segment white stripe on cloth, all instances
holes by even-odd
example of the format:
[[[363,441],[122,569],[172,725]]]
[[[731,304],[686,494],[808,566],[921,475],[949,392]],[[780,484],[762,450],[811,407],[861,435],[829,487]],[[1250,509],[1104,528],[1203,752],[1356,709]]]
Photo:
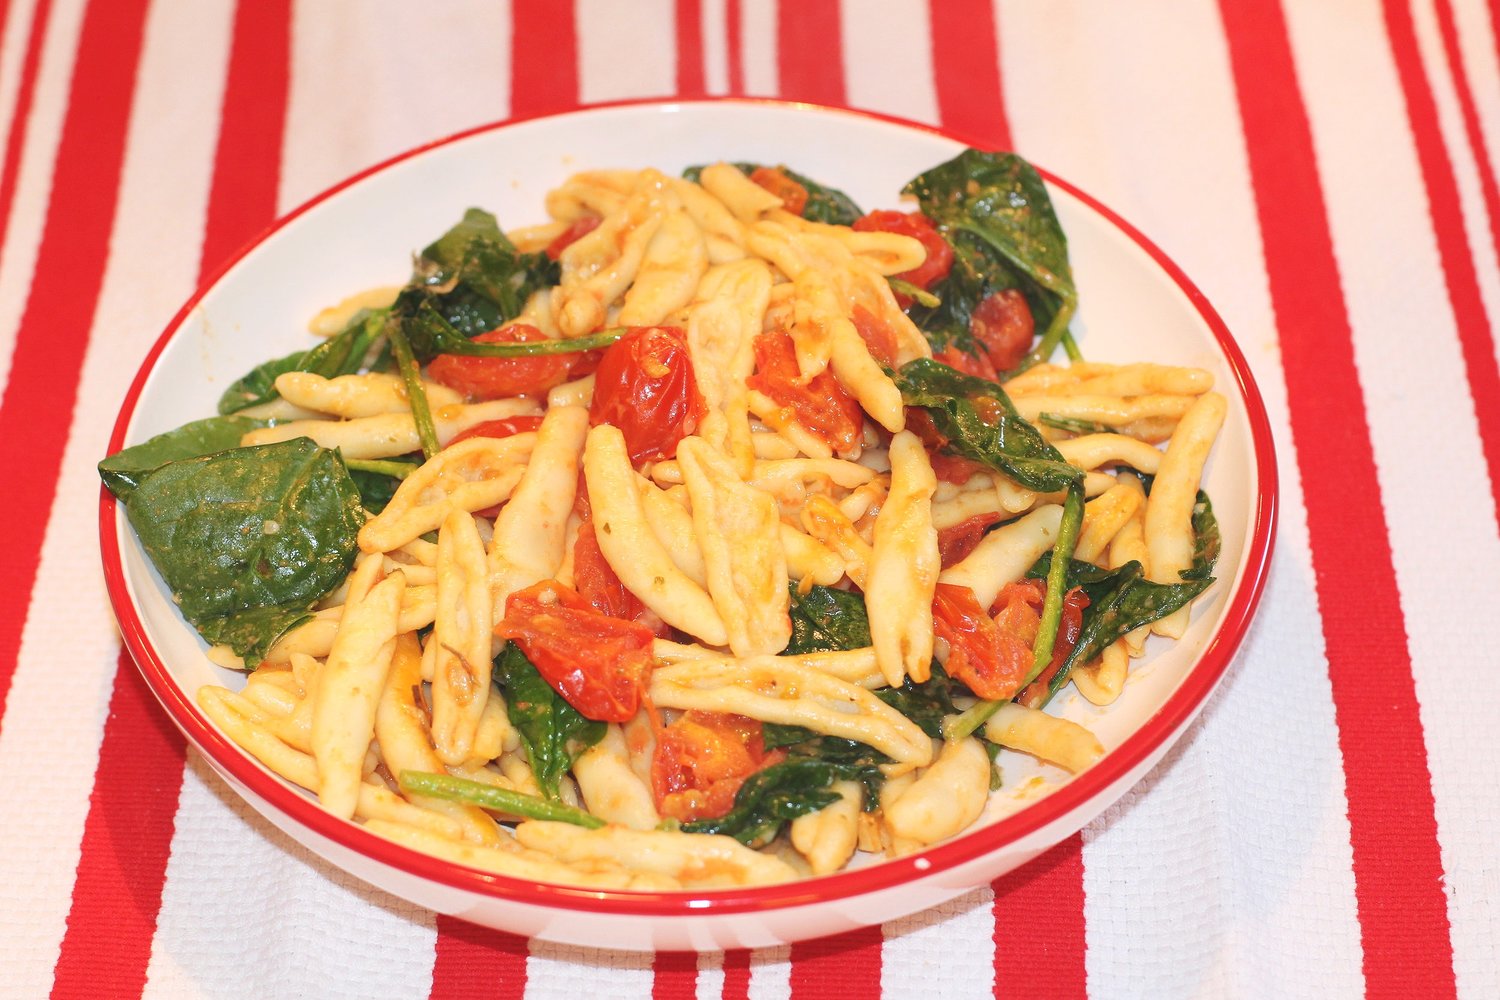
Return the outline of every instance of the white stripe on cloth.
[[[381,893],[351,875],[331,874],[327,865],[260,816],[222,782],[194,750],[185,775],[171,859],[143,1000],[215,994],[265,998],[425,997],[431,986],[433,918],[430,912]]]
[[[726,0],[702,0],[701,7],[702,12],[701,29],[703,42],[704,80],[706,93],[713,95],[723,95],[729,92],[729,24],[727,18]]]
[[[931,33],[927,3],[922,0],[890,0],[876,16],[871,16],[869,5],[858,0],[848,0],[840,5],[847,101],[854,107],[873,110],[934,125],[939,121],[933,75]]]
[[[89,346],[80,374],[79,390],[0,734],[0,774],[33,776],[31,780],[0,781],[0,814],[6,817],[10,848],[0,853],[0,881],[13,899],[25,900],[24,919],[0,931],[0,968],[5,969],[5,988],[27,997],[48,995],[69,909],[103,728],[118,662],[119,642],[100,576],[94,531],[98,484],[94,465],[104,454],[119,404],[143,355],[194,285],[212,139],[204,124],[217,120],[218,97],[213,88],[223,57],[214,47],[213,8],[206,5],[175,14],[193,44],[175,50],[161,8],[149,19],[120,182],[120,199]],[[208,82],[199,90],[181,88],[184,72]],[[195,120],[201,128],[180,127]]]
[[[1280,542],[1259,617],[1220,691],[1179,748],[1133,794],[1084,831],[1088,980],[1094,997],[1147,995],[1301,995],[1312,982],[1325,984],[1331,995],[1357,994],[1363,987],[1342,768],[1307,545],[1307,534],[1255,211],[1227,55],[1212,7],[1180,5],[1156,11],[1075,4],[1004,7],[1000,29],[1008,106],[1018,149],[1106,202],[1155,240],[1199,285],[1225,319],[1251,363],[1271,416],[1281,474]]]
[[[1355,329],[1357,361],[1386,512],[1431,773],[1459,993],[1466,996],[1500,995],[1500,923],[1482,901],[1500,899],[1500,834],[1493,821],[1500,812],[1500,760],[1479,747],[1494,747],[1494,720],[1500,716],[1500,691],[1483,672],[1500,640],[1500,621],[1486,602],[1500,591],[1500,550],[1491,491],[1436,242],[1412,236],[1432,231],[1423,181],[1414,150],[1391,137],[1407,135],[1404,101],[1389,55],[1379,5],[1370,0],[1361,11],[1348,4],[1337,16],[1311,9],[1289,10],[1350,316]],[[1321,56],[1335,43],[1341,54],[1337,73],[1324,70]],[[1349,115],[1347,101],[1357,98],[1367,114]]]
[[[742,59],[745,94],[763,96],[778,94],[779,80],[777,62],[777,0],[740,0]]]
[[[722,997],[724,984],[723,959],[723,952],[705,952],[698,955],[698,973],[695,983],[695,1000],[718,1000]]]
[[[291,84],[278,204],[283,213],[364,168],[421,144],[505,117],[509,110],[511,22],[507,6],[480,0],[451,0],[428,6],[399,0],[295,0],[293,21]]]
[[[1500,316],[1500,264],[1497,260],[1493,226],[1500,226],[1500,219],[1490,220],[1485,206],[1475,157],[1464,122],[1452,72],[1462,72],[1462,66],[1450,67],[1431,0],[1405,0],[1412,12],[1413,25],[1426,75],[1438,113],[1438,122],[1459,193],[1471,257],[1486,310],[1491,318],[1492,343],[1500,346],[1500,339],[1494,336],[1494,319]],[[1471,93],[1478,109],[1480,95]],[[1491,159],[1491,177],[1498,160]]]
[[[653,954],[599,950],[532,940],[527,965],[526,1000],[650,1000],[653,988]]]
[[[1452,4],[1461,59],[1476,110],[1483,146],[1478,155],[1488,157],[1492,176],[1500,172],[1500,41],[1495,34],[1497,26],[1492,19],[1491,7],[1481,4],[1457,2]],[[1500,218],[1490,218],[1488,230],[1474,222],[1474,229],[1481,238],[1492,238],[1500,229]],[[1495,337],[1497,359],[1500,359],[1500,337]]]
[[[54,0],[48,21],[21,154],[17,162],[14,193],[4,244],[0,249],[0,387],[7,383],[17,332],[25,307],[39,249],[52,182],[53,167],[68,100],[85,0]],[[23,35],[13,60],[18,73],[28,39]],[[7,30],[7,38],[20,29],[19,9],[12,12],[16,27]],[[10,120],[10,128],[22,127],[20,121]],[[9,48],[3,58],[10,62]]]
[[[4,149],[11,125],[16,120],[18,96],[26,53],[29,43],[38,0],[13,0],[5,20],[3,37],[0,37],[0,150]]]
[[[881,992],[888,997],[940,997],[944,1000],[989,1000],[994,994],[994,942],[993,892],[987,885],[932,909],[883,925]]]
[[[747,992],[747,1000],[787,1000],[791,996],[790,979],[791,966],[790,959],[791,947],[785,945],[755,950],[751,953],[749,970],[750,974]]]
[[[619,5],[612,0],[577,0],[576,8],[579,70],[579,100],[585,104],[626,99],[672,96],[676,89],[676,24],[673,0],[633,0],[629,16],[621,16]]]

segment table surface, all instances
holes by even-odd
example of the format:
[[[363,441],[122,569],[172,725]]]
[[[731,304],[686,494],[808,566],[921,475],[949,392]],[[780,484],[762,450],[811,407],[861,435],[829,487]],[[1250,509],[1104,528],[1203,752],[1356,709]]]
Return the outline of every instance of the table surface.
[[[1138,4],[967,0],[674,0],[411,4],[387,0],[0,0],[0,456],[8,521],[0,620],[0,995],[77,997],[510,996],[545,997],[1205,997],[1500,996],[1500,688],[1491,677],[1500,640],[1500,391],[1494,330],[1500,311],[1500,49],[1494,0],[1184,0]],[[856,934],[750,954],[635,956],[561,948],[479,930],[380,894],[312,856],[238,801],[171,729],[123,652],[98,569],[94,469],[135,366],[197,281],[277,216],[349,174],[405,149],[482,123],[622,99],[727,94],[772,96],[882,111],[1016,149],[1109,204],[1173,257],[1216,305],[1246,353],[1270,408],[1283,481],[1279,543],[1258,620],[1219,692],[1167,760],[1108,813],[1032,864],[943,908]]]

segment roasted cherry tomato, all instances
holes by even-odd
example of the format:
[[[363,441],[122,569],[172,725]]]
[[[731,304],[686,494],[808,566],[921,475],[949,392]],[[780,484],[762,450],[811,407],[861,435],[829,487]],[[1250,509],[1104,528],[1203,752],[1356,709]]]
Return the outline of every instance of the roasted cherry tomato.
[[[851,451],[861,440],[863,415],[859,405],[827,369],[808,381],[802,382],[792,339],[782,331],[769,331],[759,335],[754,342],[756,372],[747,379],[747,384],[790,411],[793,418],[840,454]]]
[[[887,232],[914,237],[922,243],[927,253],[925,260],[916,268],[893,276],[925,290],[948,276],[954,258],[952,248],[927,217],[920,212],[904,213],[892,210],[876,210],[855,221],[852,228],[858,231]],[[909,297],[897,293],[897,301],[905,308],[910,302]]]
[[[548,684],[586,718],[611,722],[624,722],[634,717],[641,707],[646,676],[652,663],[653,632],[643,624],[599,614],[575,591],[551,579],[510,595],[507,601],[505,618],[494,628],[497,636],[515,641]]]
[[[987,379],[993,381],[997,380],[997,372],[985,354],[973,355],[960,351],[951,345],[932,357],[937,361],[965,374]]]
[[[654,796],[660,813],[685,822],[722,816],[729,811],[744,780],[756,771],[785,756],[778,752],[769,755],[764,752],[762,723],[742,716],[691,709],[657,732],[651,771]]]
[[[941,567],[945,569],[967,557],[978,545],[989,528],[1003,519],[1003,515],[999,511],[975,515],[938,531],[938,543]]]
[[[898,350],[898,343],[895,333],[878,317],[859,304],[855,304],[852,309],[851,320],[873,358],[886,367],[894,368]]]
[[[801,216],[806,206],[809,197],[807,189],[800,183],[792,178],[782,168],[761,166],[753,170],[748,179],[780,198],[786,211],[792,214]]]
[[[693,432],[707,408],[697,386],[685,340],[680,330],[664,327],[633,328],[606,350],[595,374],[595,383],[590,411],[590,425],[612,424],[622,431],[633,463],[672,458],[679,440]]]
[[[574,220],[564,231],[551,241],[545,249],[545,253],[551,260],[555,261],[559,259],[565,249],[580,238],[597,228],[602,220],[599,216],[589,215],[583,215]]]
[[[997,372],[1005,372],[1016,367],[1031,348],[1034,334],[1034,320],[1029,306],[1023,294],[1016,288],[999,290],[989,295],[974,309],[970,319],[970,331],[975,340],[982,344],[989,361]]]
[[[1030,644],[999,628],[979,604],[972,589],[966,586],[938,583],[936,589],[932,609],[935,635],[949,643],[949,654],[945,666],[948,674],[966,685],[979,697],[986,700],[1010,700],[1020,688],[1032,664],[1033,656]]]
[[[433,380],[456,390],[473,399],[484,400],[543,393],[566,380],[576,357],[573,353],[518,357],[484,357],[442,354],[434,358],[428,367],[428,374]],[[498,330],[482,333],[472,339],[479,343],[501,343],[532,342],[551,339],[532,325],[514,324]]]
[[[1020,696],[1019,702],[1028,707],[1040,707],[1046,699],[1049,683],[1078,642],[1081,634],[1083,610],[1089,605],[1089,599],[1081,588],[1075,587],[1064,596],[1058,630],[1054,643],[1052,656],[1050,662]]]
[[[450,446],[468,438],[483,437],[502,439],[520,433],[535,431],[540,427],[543,417],[533,415],[524,415],[515,417],[484,421],[456,434],[446,445]]]

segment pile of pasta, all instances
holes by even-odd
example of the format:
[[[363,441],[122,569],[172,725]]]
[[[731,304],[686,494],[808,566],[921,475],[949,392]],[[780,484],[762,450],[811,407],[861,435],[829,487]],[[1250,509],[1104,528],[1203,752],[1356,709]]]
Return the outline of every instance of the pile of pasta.
[[[442,449],[404,479],[386,508],[362,527],[355,570],[312,619],[281,638],[239,691],[208,685],[196,699],[221,730],[271,769],[376,834],[454,862],[522,879],[616,889],[692,889],[772,883],[842,870],[859,852],[896,857],[954,836],[979,820],[990,794],[993,760],[979,737],[936,740],[873,693],[927,675],[948,651],[934,636],[932,604],[938,582],[968,586],[984,608],[1054,545],[1063,496],[1036,493],[990,471],[958,484],[939,481],[888,368],[875,359],[850,318],[858,306],[895,334],[897,365],[932,354],[927,340],[902,310],[886,280],[923,262],[923,244],[907,236],[808,222],[733,166],[716,163],[693,182],[651,170],[580,172],[547,196],[550,223],[508,234],[521,250],[541,249],[585,214],[603,221],[560,253],[560,284],[532,295],[518,321],[556,338],[580,337],[610,326],[680,329],[707,411],[669,459],[633,463],[619,427],[589,421],[594,375],[559,384],[545,395],[473,402],[435,381],[425,385]],[[655,639],[644,710],[583,751],[558,787],[561,799],[603,821],[597,828],[510,816],[472,804],[403,792],[393,776],[409,771],[445,774],[516,792],[539,794],[525,744],[490,673],[509,596],[544,581],[573,582],[577,490],[585,490],[600,551],[622,584],[682,640]],[[1106,426],[1108,433],[1043,432],[1085,474],[1087,505],[1073,558],[1112,568],[1138,559],[1152,580],[1174,580],[1192,559],[1192,503],[1226,404],[1206,371],[1145,364],[1036,365],[1004,385],[1028,421],[1046,413]],[[859,742],[884,755],[884,783],[872,808],[854,780],[835,783],[836,802],[790,822],[788,832],[755,850],[728,836],[682,832],[659,815],[650,780],[657,726],[687,711],[724,713]],[[298,371],[277,378],[278,399],[251,414],[276,421],[245,436],[247,446],[305,436],[352,459],[382,459],[419,450],[418,432],[401,378],[384,372],[325,377]],[[755,338],[770,329],[790,334],[803,378],[827,372],[860,404],[864,428],[839,451],[752,385]],[[869,647],[786,656],[792,589],[858,587],[869,613]],[[983,738],[1077,773],[1102,756],[1100,741],[1080,725],[1010,701],[984,725]],[[1117,698],[1147,637],[1132,633],[1071,674],[1082,696],[1101,706]],[[982,513],[1003,519],[957,564],[940,566],[937,533]],[[336,332],[357,309],[389,305],[397,290],[368,291],[316,317],[314,331]],[[535,431],[447,442],[482,421],[540,416]],[[1151,627],[1180,637],[1186,608]],[[1149,500],[1137,475],[1111,472],[1118,465],[1155,477]]]

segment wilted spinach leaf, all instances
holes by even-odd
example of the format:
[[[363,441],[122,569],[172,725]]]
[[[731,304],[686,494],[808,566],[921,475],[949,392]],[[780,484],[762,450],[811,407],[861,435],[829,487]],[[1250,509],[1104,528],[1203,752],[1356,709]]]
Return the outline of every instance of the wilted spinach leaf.
[[[386,310],[360,310],[340,333],[307,350],[297,352],[261,364],[229,386],[218,401],[219,414],[229,414],[279,397],[273,383],[279,375],[295,371],[309,372],[330,378],[359,371],[372,346],[382,334]]]
[[[906,405],[924,408],[952,451],[996,470],[1029,489],[1046,492],[1061,490],[1082,477],[1082,471],[1066,462],[1058,451],[1029,423],[1019,416],[1000,384],[961,373],[934,360],[921,357],[901,367],[896,380]],[[974,401],[983,398],[999,403],[999,412],[988,406],[983,417]]]
[[[1208,495],[1201,489],[1197,495],[1191,521],[1195,536],[1193,566],[1180,574],[1183,580],[1198,580],[1210,578],[1220,552],[1222,543],[1219,527]]]
[[[1013,153],[992,153],[971,149],[917,176],[903,188],[903,193],[916,195],[922,210],[956,249],[953,288],[947,281],[933,289],[943,301],[944,315],[923,318],[954,337],[960,318],[966,331],[968,314],[990,292],[1007,287],[1020,287],[1044,336],[1035,355],[1049,355],[1065,331],[1078,303],[1065,238],[1042,178],[1028,162]],[[985,278],[982,288],[975,278],[980,274]]]
[[[495,663],[495,679],[504,688],[508,717],[525,741],[529,762],[539,787],[548,799],[557,799],[560,778],[566,774],[579,754],[602,739],[606,731],[605,722],[586,719],[554,690],[543,678],[518,646],[512,642],[507,644]]]
[[[268,445],[234,449],[163,464],[140,479],[126,501],[126,512],[142,544],[186,618],[209,640],[228,642],[252,667],[275,639],[346,578],[355,556],[357,532],[365,520],[358,494],[338,454],[304,438]]]
[[[838,794],[829,787],[839,779],[857,780],[865,784],[868,801],[872,781],[877,789],[883,779],[875,764],[839,762],[798,755],[759,771],[747,778],[736,795],[734,807],[722,817],[695,821],[681,825],[684,832],[726,834],[747,845],[758,846],[771,840],[785,822],[819,810],[838,800]]]
[[[849,196],[840,190],[819,183],[781,164],[778,168],[788,177],[804,187],[808,193],[808,199],[801,216],[815,222],[848,226],[865,214]],[[732,164],[747,176],[763,164],[742,161]],[[701,174],[702,165],[688,167],[683,173],[684,178],[697,183]]]
[[[146,474],[171,462],[198,457],[238,447],[241,437],[249,431],[265,426],[267,422],[244,417],[212,417],[193,422],[151,438],[143,443],[124,449],[99,462],[97,468],[105,484],[118,499],[125,501]]]
[[[931,667],[931,676],[927,681],[915,682],[908,677],[900,687],[879,689],[874,692],[876,697],[917,724],[928,736],[942,738],[942,721],[945,716],[955,714],[957,710],[952,701],[953,682],[935,660]]]
[[[815,585],[805,594],[800,594],[795,583],[791,587],[790,613],[792,624],[792,637],[782,655],[793,655],[813,652],[858,649],[871,645],[868,617],[863,598],[859,593]]]
[[[500,229],[493,214],[471,207],[460,222],[422,251],[414,263],[413,278],[392,308],[392,319],[401,324],[417,360],[423,364],[441,352],[443,326],[466,338],[488,331],[519,314],[533,291],[558,283],[559,267],[544,254],[521,254]]]

